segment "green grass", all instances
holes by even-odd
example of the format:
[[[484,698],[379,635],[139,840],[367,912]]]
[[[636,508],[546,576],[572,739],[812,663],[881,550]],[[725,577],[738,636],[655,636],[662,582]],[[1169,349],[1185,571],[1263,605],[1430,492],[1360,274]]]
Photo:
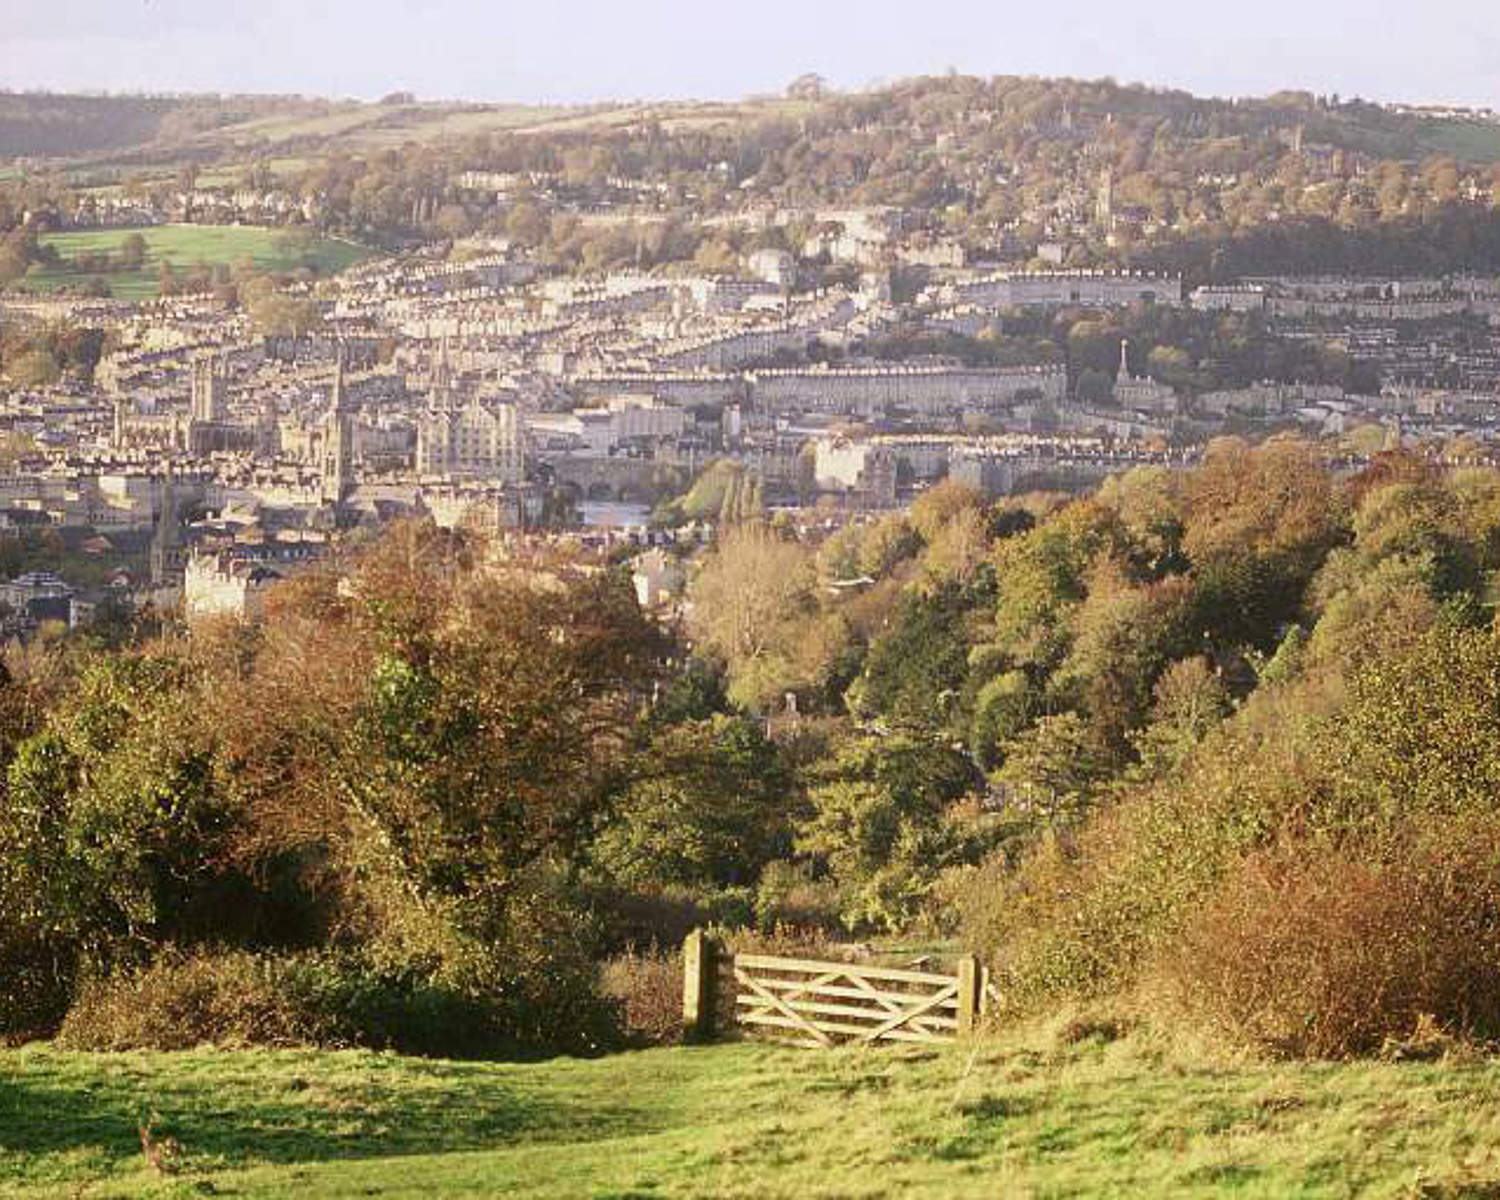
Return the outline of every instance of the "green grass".
[[[1420,136],[1425,149],[1434,154],[1446,154],[1466,162],[1484,164],[1500,163],[1500,125],[1471,122],[1444,121],[1435,123],[1423,129]]]
[[[196,182],[199,187],[223,187],[235,185],[244,177],[245,166],[241,164],[210,167],[199,172]],[[307,169],[311,160],[301,157],[289,156],[262,160],[262,164],[275,176],[282,181]]]
[[[61,268],[32,268],[20,285],[27,291],[48,292],[81,285],[92,277],[68,264],[78,256],[104,251],[118,258],[125,236],[138,231],[146,241],[146,255],[140,270],[115,272],[105,276],[116,299],[143,300],[157,296],[159,265],[167,260],[181,273],[201,264],[236,264],[248,257],[261,269],[283,272],[306,264],[321,273],[335,272],[370,257],[370,252],[352,243],[320,237],[302,252],[287,247],[285,230],[252,226],[170,225],[134,229],[91,230],[43,235],[40,241],[55,246],[65,261]]]
[[[936,1051],[799,1051],[747,1044],[637,1052],[596,1060],[512,1065],[433,1062],[366,1053],[242,1052],[92,1056],[36,1047],[0,1054],[0,1197],[361,1196],[441,1198],[458,1196],[647,1197],[1492,1196],[1500,1185],[1500,1064],[1490,1061],[1419,1064],[1247,1064],[1182,1056],[1141,1037],[1067,1045],[1035,1033]],[[158,1176],[139,1152],[138,1119],[153,1109],[184,1150],[181,1174]]]

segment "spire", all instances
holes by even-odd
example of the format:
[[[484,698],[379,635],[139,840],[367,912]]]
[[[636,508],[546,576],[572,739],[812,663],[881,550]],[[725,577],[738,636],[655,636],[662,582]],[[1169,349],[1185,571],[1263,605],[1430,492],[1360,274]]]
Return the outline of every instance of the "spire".
[[[337,344],[333,382],[332,397],[332,410],[336,413],[345,411],[345,346],[341,339]]]
[[[439,350],[434,360],[431,378],[431,407],[442,412],[452,408],[451,373],[448,336],[442,335]]]
[[[1129,381],[1132,377],[1128,362],[1128,349],[1129,343],[1128,339],[1122,339],[1120,349],[1120,361],[1118,377],[1120,381]]]
[[[352,488],[353,446],[353,409],[347,404],[344,386],[344,345],[341,340],[337,346],[332,405],[323,427],[321,451],[321,488],[324,500],[337,505],[344,501]]]

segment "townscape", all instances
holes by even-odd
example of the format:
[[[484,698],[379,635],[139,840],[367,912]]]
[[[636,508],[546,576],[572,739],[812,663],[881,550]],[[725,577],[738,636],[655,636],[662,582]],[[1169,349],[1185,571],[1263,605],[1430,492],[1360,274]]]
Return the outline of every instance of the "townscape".
[[[14,15],[21,85],[0,92],[0,1196],[905,1197],[1153,1195],[1476,1197],[1500,1193],[1500,292],[1500,116],[1435,21],[1388,17],[1451,74],[1415,99],[1301,12],[1324,82],[1244,52],[1262,94],[1227,97],[1105,78],[947,72],[850,85],[858,28],[822,10],[726,14],[747,45],[723,78],[774,58],[791,82],[735,100],[600,100],[637,57],[683,95],[694,55],[630,49],[619,11],[340,1],[297,17],[308,55],[264,55],[247,30],[284,32],[280,5],[227,14],[160,0],[131,15],[81,0],[89,21]],[[1085,3],[1115,44],[1030,13],[966,13],[1025,63],[1050,32],[1082,63],[1135,48],[1121,12]],[[555,80],[530,103],[426,98],[400,81],[496,93],[475,62],[518,45]],[[844,64],[837,83],[751,44],[778,17]],[[1383,100],[1337,94],[1345,79],[1374,80]],[[1214,17],[1254,35],[1272,14]],[[1205,79],[1177,53],[1162,78]],[[911,39],[947,25],[904,14]],[[164,81],[102,92],[94,78]]]
[[[1011,187],[979,196],[1011,218],[950,234],[932,202],[851,206],[759,200],[765,165],[700,224],[736,236],[672,263],[664,194],[681,185],[645,166],[630,176],[483,170],[482,163],[527,155],[522,134],[451,151],[407,216],[382,227],[402,239],[394,253],[360,248],[364,262],[322,279],[232,278],[227,264],[179,277],[166,264],[156,298],[127,301],[67,293],[111,290],[108,273],[54,289],[59,246],[89,230],[91,265],[114,270],[142,254],[143,232],[259,227],[304,247],[328,228],[336,196],[310,179],[294,190],[263,165],[211,187],[194,167],[161,184],[27,183],[8,197],[13,282],[0,307],[13,330],[73,330],[79,356],[60,371],[18,346],[4,412],[13,465],[4,482],[7,527],[52,530],[117,570],[26,572],[7,592],[14,620],[52,619],[72,599],[75,622],[98,608],[248,613],[271,582],[326,554],[341,532],[417,514],[526,537],[590,541],[706,540],[717,512],[664,524],[649,517],[716,461],[743,469],[764,505],[836,519],[893,506],[947,476],[994,497],[1041,489],[1085,490],[1127,463],[1191,461],[1214,436],[1294,429],[1331,441],[1355,463],[1390,445],[1438,444],[1455,457],[1484,455],[1500,379],[1500,269],[1279,273],[1172,270],[1151,240],[1210,227],[1203,213],[1250,187],[1250,171],[1201,176],[1173,223],[1176,195],[1129,203],[1144,185],[1113,165],[1113,109],[1140,102],[1119,89],[1015,84],[1020,100],[1046,107],[1022,126],[1075,154],[1052,194],[1019,204]],[[1448,162],[1392,184],[1392,165],[1312,138],[1327,105],[1311,98],[1263,117],[1283,141],[1255,152],[1322,205],[1335,187],[1354,205],[1376,188],[1400,187],[1398,213],[1483,203],[1494,174]],[[1018,101],[936,81],[912,93],[962,105],[923,155],[961,182],[973,173],[960,139]],[[636,263],[567,266],[528,226],[546,220],[636,239]],[[1216,105],[1165,93],[1157,103],[1181,137],[1225,118]],[[656,241],[664,266],[640,269],[642,238]],[[594,156],[614,150],[622,126],[604,126]],[[1432,122],[1394,106],[1378,119]],[[782,119],[774,103],[760,119],[775,134]],[[666,111],[626,119],[656,129]],[[854,129],[888,127],[856,111]],[[1483,112],[1448,116],[1483,128]],[[1004,181],[1003,160],[979,159]]]

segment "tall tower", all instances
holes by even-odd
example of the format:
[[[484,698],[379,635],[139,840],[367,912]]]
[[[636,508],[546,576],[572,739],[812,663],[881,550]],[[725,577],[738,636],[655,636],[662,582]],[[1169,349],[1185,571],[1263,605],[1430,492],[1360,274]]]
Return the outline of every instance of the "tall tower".
[[[277,457],[281,449],[278,411],[273,397],[267,394],[262,406],[257,426],[256,437],[256,453],[258,457],[273,459]]]
[[[1113,228],[1113,168],[1107,166],[1101,171],[1096,202],[1096,224],[1106,232]]]
[[[434,361],[431,378],[432,407],[440,411],[450,410],[454,407],[453,384],[448,338],[445,334],[441,339],[438,353]]]
[[[207,358],[194,361],[191,392],[191,418],[198,422],[213,423],[222,421],[226,414],[225,392],[227,382],[216,359]]]
[[[167,585],[175,566],[174,557],[180,542],[179,515],[172,468],[169,463],[162,487],[156,524],[150,549],[150,568],[152,585],[159,588]]]
[[[352,412],[346,401],[344,381],[344,348],[341,342],[337,350],[330,411],[325,420],[322,435],[321,488],[323,501],[337,505],[345,501],[353,485],[353,441]]]
[[[1120,361],[1117,379],[1120,382],[1127,382],[1133,378],[1131,374],[1128,362],[1128,351],[1129,343],[1128,339],[1122,339],[1120,349]]]

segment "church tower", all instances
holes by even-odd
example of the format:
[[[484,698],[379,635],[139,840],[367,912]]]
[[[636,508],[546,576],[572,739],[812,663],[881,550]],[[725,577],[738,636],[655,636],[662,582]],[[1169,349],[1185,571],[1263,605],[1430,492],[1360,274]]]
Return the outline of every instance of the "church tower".
[[[446,335],[441,338],[439,350],[434,362],[431,378],[431,406],[438,411],[448,411],[454,407],[453,383],[448,339]]]
[[[281,448],[279,416],[274,398],[268,394],[263,402],[256,429],[256,456],[267,459],[274,459],[279,455]]]
[[[191,414],[194,421],[202,423],[215,423],[223,421],[226,415],[227,380],[216,358],[203,358],[194,362],[191,389]]]
[[[345,502],[353,486],[353,432],[352,411],[346,400],[344,373],[344,349],[341,342],[337,350],[330,411],[325,419],[321,442],[321,489],[324,502],[336,505]]]
[[[1101,171],[1096,202],[1096,223],[1100,229],[1106,232],[1112,230],[1114,222],[1113,197],[1113,169],[1107,166]]]
[[[152,585],[159,588],[168,585],[175,568],[176,552],[180,544],[179,513],[172,469],[169,464],[162,487],[158,512],[150,550],[150,570]]]

